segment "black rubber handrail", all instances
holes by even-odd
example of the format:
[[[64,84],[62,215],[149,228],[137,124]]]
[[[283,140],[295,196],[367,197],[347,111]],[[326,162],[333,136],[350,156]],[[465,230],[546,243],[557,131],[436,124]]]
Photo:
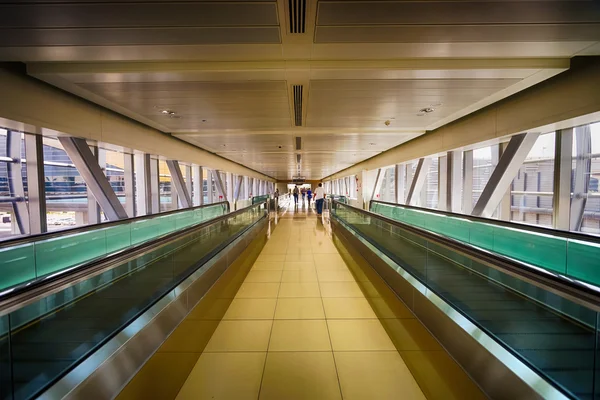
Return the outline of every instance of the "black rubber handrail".
[[[370,211],[373,203],[377,203],[391,206],[400,207],[423,212],[429,212],[435,214],[463,219],[494,225],[503,226],[514,229],[529,231],[555,236],[600,244],[600,236],[593,235],[581,232],[575,232],[527,224],[481,217],[427,208],[376,200],[371,200],[369,204]]]
[[[378,219],[440,245],[463,254],[500,271],[527,281],[535,285],[596,311],[600,311],[600,287],[595,286],[584,282],[507,257],[439,234],[368,211],[347,204],[334,201],[334,204],[349,208],[357,212],[372,218]]]
[[[14,311],[25,306],[49,293],[69,286],[76,283],[92,273],[108,268],[112,265],[121,263],[126,260],[137,257],[167,241],[172,241],[204,227],[218,223],[241,214],[250,209],[262,206],[265,202],[246,207],[180,230],[176,232],[163,235],[149,241],[98,258],[66,269],[61,271],[49,274],[9,288],[0,292],[0,316]]]
[[[66,236],[98,229],[106,228],[145,219],[151,219],[181,212],[190,211],[217,205],[227,205],[227,213],[230,213],[230,205],[228,201],[222,201],[220,202],[214,203],[188,208],[173,210],[165,212],[122,219],[115,221],[111,221],[77,227],[63,229],[55,231],[28,235],[22,235],[4,240],[0,240],[0,249],[28,243],[57,237]]]

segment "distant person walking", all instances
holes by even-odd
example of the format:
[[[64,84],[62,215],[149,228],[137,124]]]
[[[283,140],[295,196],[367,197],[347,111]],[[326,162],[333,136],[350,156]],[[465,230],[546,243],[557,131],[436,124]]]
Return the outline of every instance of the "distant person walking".
[[[296,185],[293,190],[294,203],[297,205],[298,201],[299,190],[297,185]]]
[[[323,209],[323,205],[325,198],[325,192],[323,186],[322,188],[322,183],[319,183],[317,189],[316,187],[314,198],[315,196],[315,202],[317,210],[317,216],[321,216],[322,214]]]
[[[311,204],[312,194],[311,188],[308,188],[306,193],[307,193],[308,205],[310,208]]]
[[[306,194],[306,190],[303,186],[301,190],[302,200],[302,204],[306,203],[305,202]]]

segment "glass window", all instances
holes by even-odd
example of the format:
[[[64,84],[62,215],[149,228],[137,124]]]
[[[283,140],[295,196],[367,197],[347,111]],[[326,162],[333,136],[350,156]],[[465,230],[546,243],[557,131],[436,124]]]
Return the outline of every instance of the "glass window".
[[[580,231],[595,234],[600,234],[600,193],[599,189],[600,175],[600,121],[589,125],[589,131],[587,127],[578,127],[573,130],[573,156],[572,191],[575,191],[575,180],[577,160],[577,145],[584,146],[583,151],[587,162],[589,162],[589,174],[587,177],[587,195],[585,199],[584,213]],[[588,136],[588,138],[583,137]]]
[[[539,136],[513,181],[511,185],[511,214],[510,219],[514,221],[537,225],[552,226],[553,201],[555,138],[555,132]]]
[[[8,132],[4,129],[0,129],[0,239],[12,237],[11,236],[24,234],[28,232],[30,226],[23,226],[23,233],[17,222],[15,215],[15,202],[18,202],[17,208],[27,204],[27,184],[25,164],[21,162],[25,157],[23,134],[19,132],[12,132],[13,137],[20,141],[20,148],[16,157],[10,153],[8,136]],[[9,169],[15,169],[20,170],[20,181],[13,185],[9,185],[10,181]],[[19,160],[16,162],[12,161],[15,157]]]
[[[383,176],[379,176],[382,181],[378,200],[389,202],[395,202],[395,167],[393,166],[382,169]]]
[[[482,192],[489,180],[498,162],[498,154],[499,148],[497,144],[493,146],[488,146],[473,150],[473,207],[476,204]]]
[[[431,157],[431,161],[427,175],[425,186],[426,190],[426,198],[424,206],[428,208],[438,208],[439,170],[439,158],[438,156]]]
[[[160,206],[160,212],[169,211],[177,208],[177,198],[173,199],[172,194],[173,194],[172,187],[171,176],[165,160],[159,160],[159,184]]]

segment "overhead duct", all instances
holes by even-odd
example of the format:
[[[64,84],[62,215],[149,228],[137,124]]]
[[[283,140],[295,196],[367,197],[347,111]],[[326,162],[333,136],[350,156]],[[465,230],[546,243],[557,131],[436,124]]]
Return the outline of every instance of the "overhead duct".
[[[295,140],[296,146],[296,150],[299,151],[300,151],[302,146],[302,142],[301,137],[296,137]]]
[[[301,154],[296,154],[297,165],[298,164],[302,163],[301,162],[302,157]]]
[[[293,85],[293,101],[295,121],[295,126],[302,126],[302,107],[303,89],[303,85]]]
[[[289,25],[290,33],[295,34],[302,34],[306,32],[306,0],[288,0],[289,21]]]

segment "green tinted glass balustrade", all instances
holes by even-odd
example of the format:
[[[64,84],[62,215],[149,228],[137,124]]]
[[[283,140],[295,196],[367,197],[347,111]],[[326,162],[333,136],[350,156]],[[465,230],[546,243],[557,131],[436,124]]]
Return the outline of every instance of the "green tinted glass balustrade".
[[[372,202],[371,211],[389,218],[395,220],[440,234],[517,260],[594,284],[600,285],[600,244],[589,241],[578,240],[563,236],[559,230],[554,233],[543,233],[530,230],[525,226],[521,227],[511,227],[495,224],[493,220],[486,222],[473,220],[454,215],[447,215],[404,207],[400,205],[394,205]]]
[[[264,202],[265,202],[271,197],[268,195],[261,195],[259,196],[254,196],[252,199],[252,204],[256,204]]]
[[[63,235],[46,238],[42,235],[29,243],[11,245],[9,241],[0,250],[0,290],[13,286],[87,262],[127,248],[223,215],[227,213],[227,206],[223,202],[194,209],[160,215],[154,215],[143,218],[137,218],[114,225],[98,225],[96,229],[83,231],[76,229],[72,231],[65,231]]]

